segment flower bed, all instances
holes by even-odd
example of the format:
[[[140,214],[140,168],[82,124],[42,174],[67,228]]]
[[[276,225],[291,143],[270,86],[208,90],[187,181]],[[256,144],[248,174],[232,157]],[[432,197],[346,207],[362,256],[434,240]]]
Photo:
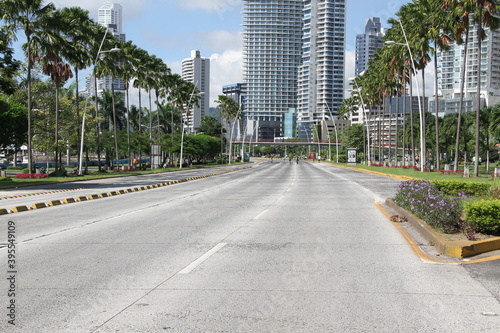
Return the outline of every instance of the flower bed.
[[[22,179],[39,179],[48,178],[48,176],[47,174],[35,173],[19,173],[15,175],[15,178]]]

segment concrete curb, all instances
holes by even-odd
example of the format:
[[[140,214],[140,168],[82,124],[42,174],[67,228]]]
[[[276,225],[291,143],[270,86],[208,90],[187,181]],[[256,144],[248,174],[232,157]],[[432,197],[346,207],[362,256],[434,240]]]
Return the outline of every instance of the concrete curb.
[[[477,241],[451,241],[444,238],[425,222],[417,217],[413,214],[400,207],[391,199],[387,199],[385,204],[399,214],[405,216],[410,224],[430,243],[432,243],[439,252],[445,255],[458,258],[464,258],[474,256],[483,253],[500,249],[500,237],[497,237],[485,240]]]

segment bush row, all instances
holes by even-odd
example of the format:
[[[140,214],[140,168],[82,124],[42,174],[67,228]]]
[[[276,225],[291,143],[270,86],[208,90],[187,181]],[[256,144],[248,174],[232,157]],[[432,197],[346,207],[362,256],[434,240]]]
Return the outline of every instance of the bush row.
[[[468,182],[452,181],[448,181],[430,182],[422,180],[414,180],[401,183],[394,200],[399,206],[413,213],[435,229],[448,233],[452,233],[461,230],[464,232],[470,232],[470,227],[476,232],[493,235],[500,235],[500,200],[496,199],[487,200],[471,201],[468,202],[464,200],[472,193],[478,193],[478,196],[491,195],[500,187]]]
[[[436,187],[440,191],[444,194],[450,196],[457,196],[460,194],[468,196],[481,197],[487,196],[490,190],[491,184],[485,183],[480,183],[467,181],[451,180],[437,180],[432,182]]]

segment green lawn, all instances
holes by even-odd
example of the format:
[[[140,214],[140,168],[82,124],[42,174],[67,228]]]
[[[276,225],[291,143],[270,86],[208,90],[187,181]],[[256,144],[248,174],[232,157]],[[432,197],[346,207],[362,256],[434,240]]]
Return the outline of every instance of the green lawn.
[[[355,169],[360,169],[382,173],[392,175],[409,177],[421,179],[432,180],[456,180],[476,182],[486,182],[491,183],[496,185],[500,185],[500,180],[493,181],[492,176],[485,173],[480,173],[480,177],[475,177],[465,178],[460,174],[450,174],[446,175],[439,172],[423,172],[412,169],[407,169],[391,167],[383,167],[369,166],[361,164],[357,164],[356,166],[347,166],[344,164],[338,164],[342,166]],[[473,170],[470,171],[473,173]]]
[[[149,174],[165,172],[178,171],[180,168],[173,168],[149,169],[137,171],[129,171],[119,172],[111,171],[103,172],[91,171],[89,175],[79,176],[57,177],[53,177],[41,179],[19,179],[12,177],[0,178],[0,189],[24,186],[37,185],[49,183],[88,180],[93,179],[115,177],[127,176],[145,174]],[[190,167],[185,167],[182,169],[193,169],[220,166],[220,164],[205,164],[201,165],[194,165]],[[231,163],[234,164],[244,164],[242,163]]]

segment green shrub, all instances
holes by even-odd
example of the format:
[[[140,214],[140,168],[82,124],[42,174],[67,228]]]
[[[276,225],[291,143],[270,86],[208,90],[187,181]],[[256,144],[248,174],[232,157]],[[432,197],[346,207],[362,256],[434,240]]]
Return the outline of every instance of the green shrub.
[[[0,177],[0,182],[3,181],[9,181],[12,179],[9,177]]]
[[[470,196],[479,196],[479,197],[488,195],[488,192],[491,186],[491,184],[466,181],[452,180],[437,180],[432,182],[437,189],[446,195],[453,196],[463,195]]]
[[[411,212],[431,226],[446,233],[452,233],[460,230],[460,218],[462,211],[461,204],[461,200],[456,198],[447,196],[442,193],[432,184],[426,181],[420,180],[414,180],[401,183],[394,199],[399,206]]]
[[[20,171],[23,173],[29,173],[29,168],[25,168]]]
[[[500,200],[480,200],[482,201],[471,202],[466,204],[464,211],[467,221],[472,222],[477,232],[486,233],[484,234],[500,235]]]

